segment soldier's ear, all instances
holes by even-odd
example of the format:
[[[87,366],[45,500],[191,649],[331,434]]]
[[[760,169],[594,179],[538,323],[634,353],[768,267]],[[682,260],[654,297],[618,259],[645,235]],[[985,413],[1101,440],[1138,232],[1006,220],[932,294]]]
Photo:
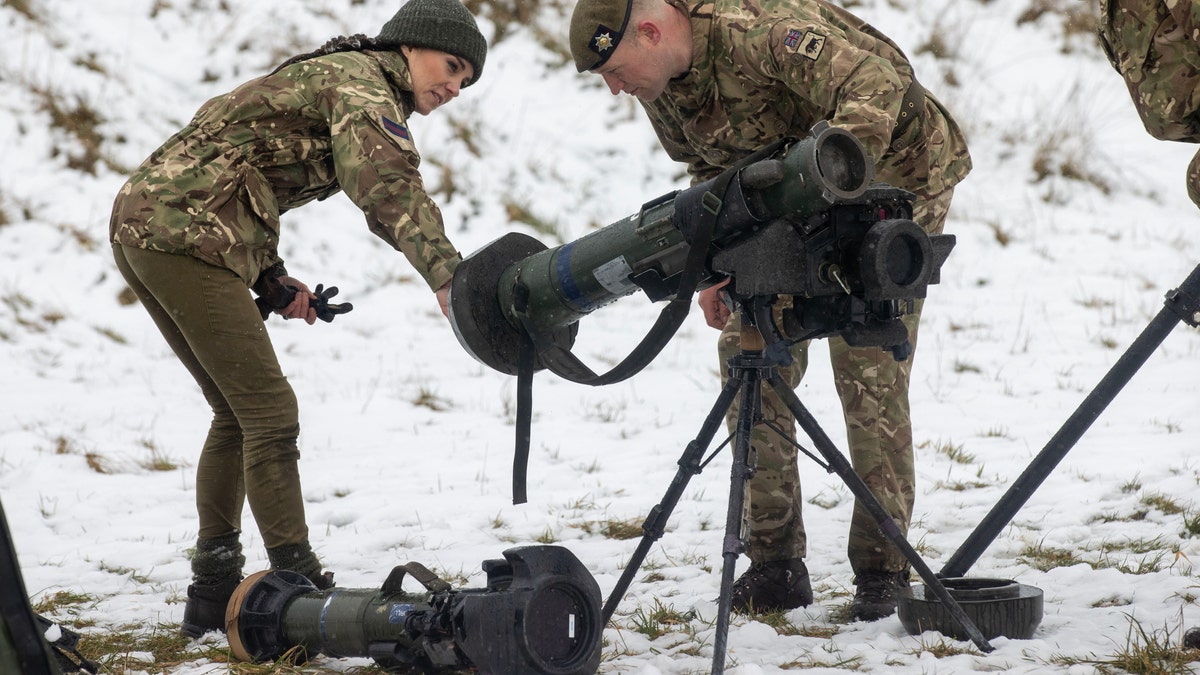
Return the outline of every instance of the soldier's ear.
[[[647,40],[650,45],[658,45],[662,39],[662,32],[660,27],[651,19],[644,19],[637,24],[637,31],[639,36]]]

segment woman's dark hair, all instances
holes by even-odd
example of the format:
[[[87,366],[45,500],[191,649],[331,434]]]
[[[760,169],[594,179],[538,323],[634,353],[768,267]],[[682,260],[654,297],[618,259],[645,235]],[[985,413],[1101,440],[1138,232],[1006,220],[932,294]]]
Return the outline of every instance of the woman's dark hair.
[[[286,67],[298,62],[325,55],[342,52],[370,50],[389,50],[398,51],[399,45],[392,42],[385,42],[367,36],[362,33],[349,36],[340,36],[331,39],[319,48],[311,52],[292,57],[275,68],[270,74],[274,74]]]

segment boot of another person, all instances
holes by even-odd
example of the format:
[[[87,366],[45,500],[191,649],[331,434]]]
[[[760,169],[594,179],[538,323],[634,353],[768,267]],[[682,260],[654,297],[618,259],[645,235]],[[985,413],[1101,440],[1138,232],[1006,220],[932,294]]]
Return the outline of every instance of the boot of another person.
[[[734,583],[731,598],[731,608],[734,613],[754,615],[805,607],[812,603],[813,596],[808,569],[801,558],[754,563]]]
[[[897,572],[877,570],[858,573],[854,580],[856,587],[855,595],[850,605],[851,619],[865,621],[875,621],[894,614],[897,606],[896,594],[898,590],[909,586],[909,570]]]

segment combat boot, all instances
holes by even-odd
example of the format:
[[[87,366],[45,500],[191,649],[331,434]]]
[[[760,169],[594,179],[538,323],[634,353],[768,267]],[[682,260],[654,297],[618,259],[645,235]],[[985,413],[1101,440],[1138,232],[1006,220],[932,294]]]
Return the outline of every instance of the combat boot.
[[[909,587],[909,572],[905,570],[900,572],[870,571],[861,573],[855,576],[856,593],[849,607],[851,619],[865,621],[874,621],[892,615],[896,610],[897,603],[896,596],[897,589]]]
[[[238,530],[228,534],[210,538],[199,538],[191,562],[193,580],[187,591],[188,598],[180,631],[183,636],[195,639],[210,631],[224,631],[224,615],[229,599],[241,580],[244,561]]]
[[[743,614],[761,614],[807,606],[814,600],[808,570],[801,558],[755,563],[735,581],[731,596],[731,610]]]
[[[224,620],[227,606],[234,591],[241,581],[234,578],[219,583],[209,584],[194,583],[188,586],[187,593],[188,598],[181,627],[181,635],[194,639],[201,637],[205,632],[216,631],[224,632],[225,628]]]

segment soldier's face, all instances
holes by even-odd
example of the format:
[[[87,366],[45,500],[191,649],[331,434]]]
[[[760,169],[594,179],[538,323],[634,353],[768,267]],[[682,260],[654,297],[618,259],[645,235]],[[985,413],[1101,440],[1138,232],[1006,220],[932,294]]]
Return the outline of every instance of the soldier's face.
[[[474,75],[473,67],[463,58],[437,50],[404,46],[402,50],[409,64],[416,112],[422,115],[426,115],[459,95],[460,89],[470,82]]]
[[[613,95],[624,93],[635,96],[644,101],[652,101],[662,94],[672,76],[665,62],[655,51],[656,45],[650,44],[641,34],[636,34],[621,42],[612,55],[603,65],[593,71],[602,77]]]

